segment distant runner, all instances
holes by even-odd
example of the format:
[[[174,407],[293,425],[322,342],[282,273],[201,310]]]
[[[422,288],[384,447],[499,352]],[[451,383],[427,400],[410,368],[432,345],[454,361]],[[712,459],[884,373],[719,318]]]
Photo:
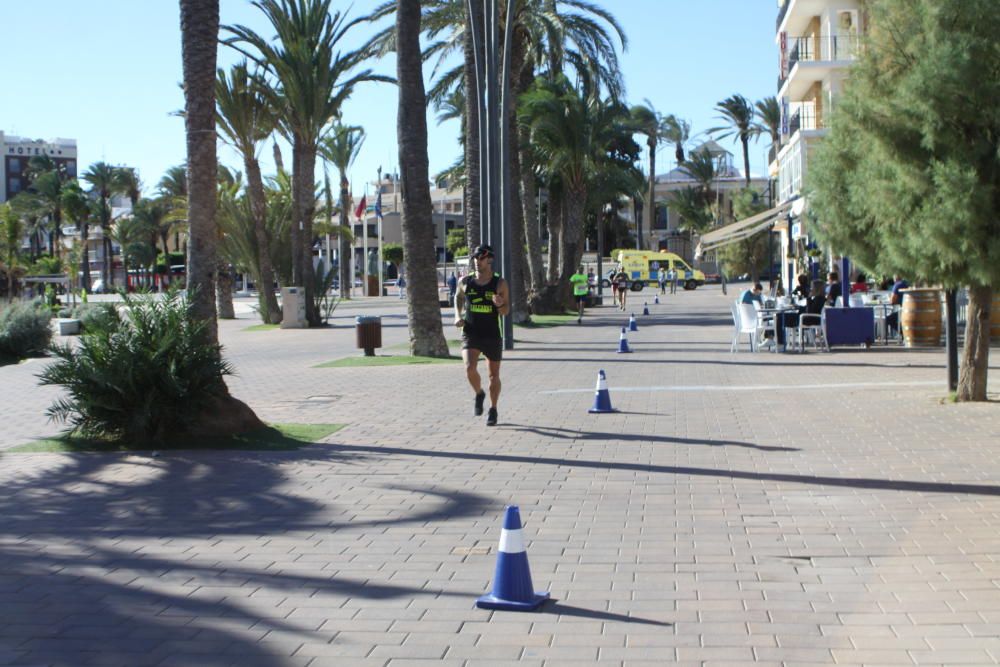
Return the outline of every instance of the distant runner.
[[[573,288],[574,297],[576,301],[578,309],[578,324],[582,324],[582,318],[584,311],[585,303],[589,290],[589,285],[588,276],[583,273],[584,267],[581,265],[576,273],[571,276],[569,280]]]
[[[455,300],[455,326],[462,328],[462,353],[468,381],[475,393],[474,414],[479,417],[483,412],[485,396],[477,366],[480,354],[487,357],[490,383],[489,388],[491,404],[487,418],[486,426],[495,426],[498,418],[497,404],[501,389],[500,372],[503,345],[499,317],[509,314],[509,289],[506,281],[493,272],[494,253],[492,247],[484,244],[477,247],[472,255],[475,268],[475,274],[463,277],[459,284]]]
[[[628,290],[628,276],[624,270],[620,265],[617,271],[613,277],[612,282],[617,300],[621,311],[625,311],[626,307],[627,294]]]

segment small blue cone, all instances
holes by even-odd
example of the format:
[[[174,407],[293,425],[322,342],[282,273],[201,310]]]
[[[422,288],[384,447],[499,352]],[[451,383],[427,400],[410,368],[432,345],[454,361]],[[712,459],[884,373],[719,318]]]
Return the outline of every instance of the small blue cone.
[[[492,592],[477,599],[476,606],[480,608],[513,611],[533,611],[550,598],[549,592],[535,592],[533,586],[522,533],[522,527],[518,506],[507,506],[499,544]]]
[[[588,412],[591,413],[611,413],[616,411],[612,408],[609,391],[607,387],[606,376],[604,370],[599,370],[595,394],[594,405]]]
[[[628,327],[629,331],[636,332],[638,331],[638,328],[634,313],[630,315]]]
[[[633,351],[629,348],[628,341],[626,335],[626,328],[622,326],[618,350],[616,351],[619,353],[630,353]]]
[[[644,302],[643,312],[642,315],[647,317],[650,313],[648,307],[648,305]]]
[[[654,304],[659,304],[659,302],[658,295],[654,295]]]

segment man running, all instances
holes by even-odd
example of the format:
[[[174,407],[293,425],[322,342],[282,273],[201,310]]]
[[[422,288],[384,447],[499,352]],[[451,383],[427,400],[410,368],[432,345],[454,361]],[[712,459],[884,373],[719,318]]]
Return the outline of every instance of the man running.
[[[571,276],[569,280],[573,288],[574,297],[576,301],[578,309],[578,324],[582,324],[582,318],[584,311],[585,303],[589,291],[588,276],[584,274],[584,267],[581,265],[576,273]]]
[[[487,426],[495,426],[497,422],[497,404],[501,389],[500,372],[503,345],[499,318],[509,313],[509,292],[507,282],[493,272],[494,253],[492,247],[484,244],[477,247],[472,254],[475,273],[463,278],[459,283],[455,301],[455,326],[462,328],[462,353],[468,381],[475,393],[474,412],[476,416],[482,415],[485,397],[477,367],[480,354],[484,355],[488,362],[490,399],[491,403],[487,418]]]

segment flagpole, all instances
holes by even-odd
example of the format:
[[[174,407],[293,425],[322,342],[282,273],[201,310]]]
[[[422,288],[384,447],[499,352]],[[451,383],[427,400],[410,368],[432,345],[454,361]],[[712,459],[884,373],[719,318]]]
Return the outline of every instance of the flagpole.
[[[381,180],[382,169],[380,165],[378,168],[378,174],[376,202],[377,242],[378,266],[378,296],[383,296],[383,290],[384,278],[383,271],[384,267],[382,230],[383,216],[381,201],[382,187]]]

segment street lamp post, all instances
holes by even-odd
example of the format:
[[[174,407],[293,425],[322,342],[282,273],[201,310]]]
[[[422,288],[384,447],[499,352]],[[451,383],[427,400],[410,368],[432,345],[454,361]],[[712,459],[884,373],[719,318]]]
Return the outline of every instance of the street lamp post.
[[[603,266],[604,244],[604,227],[607,219],[615,209],[610,202],[604,205],[604,217],[598,221],[597,236],[597,273],[598,305],[603,305]]]

